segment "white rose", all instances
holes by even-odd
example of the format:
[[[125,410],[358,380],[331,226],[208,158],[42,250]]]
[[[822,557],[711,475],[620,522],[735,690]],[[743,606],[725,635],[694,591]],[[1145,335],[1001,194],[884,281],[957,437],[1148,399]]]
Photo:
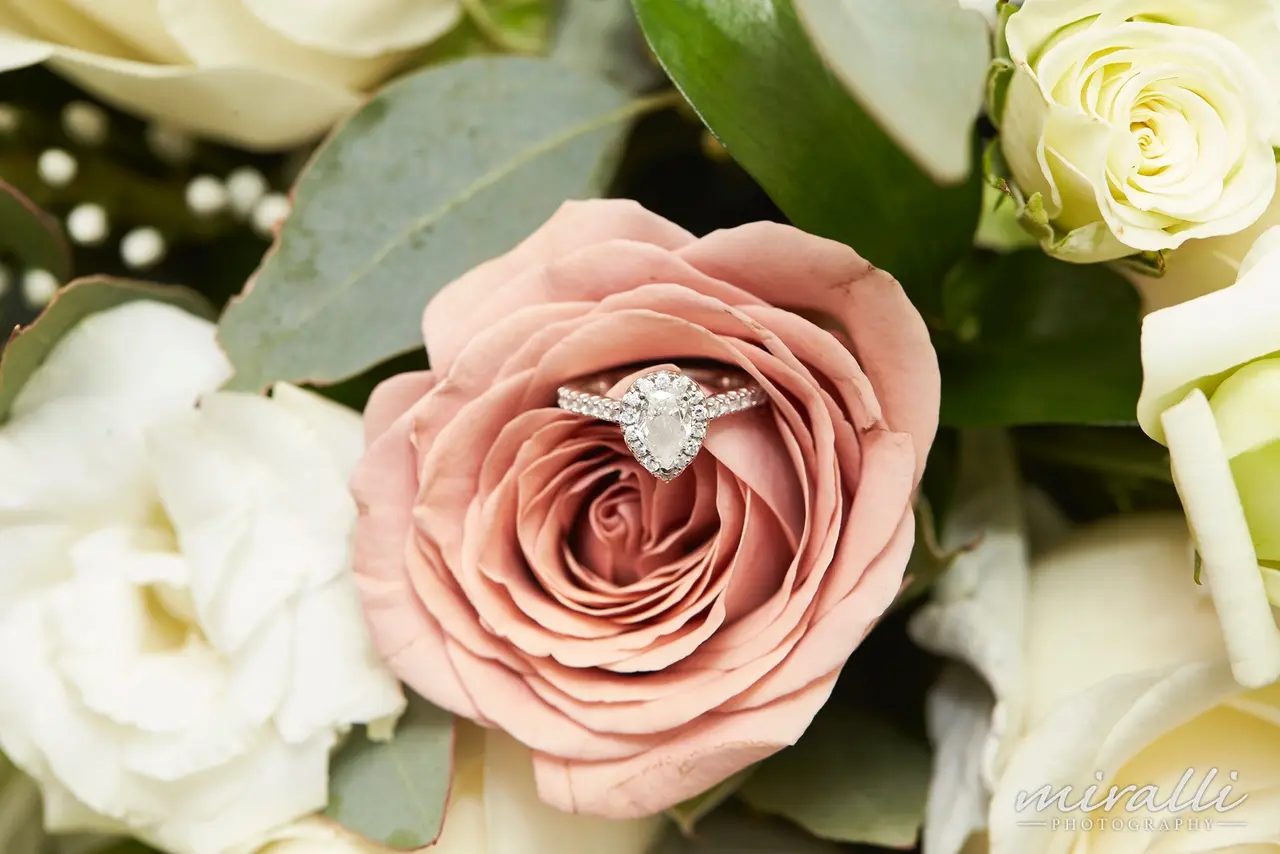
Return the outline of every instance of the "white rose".
[[[1237,279],[1243,260],[1259,237],[1273,227],[1280,226],[1280,192],[1264,215],[1249,227],[1234,234],[1189,241],[1167,256],[1165,272],[1160,276],[1148,276],[1127,265],[1123,269],[1142,295],[1145,312],[1152,312],[1229,286]]]
[[[118,107],[204,135],[252,148],[279,149],[302,143],[319,134],[362,103],[362,94],[400,66],[410,51],[434,40],[458,23],[460,0],[107,0],[0,0],[0,72],[41,62]]]
[[[295,387],[277,386],[273,398],[214,391],[230,373],[211,324],[159,303],[136,302],[91,316],[68,333],[21,390],[0,441],[0,747],[41,785],[48,829],[128,832],[174,853],[213,854],[324,807],[330,752],[340,735],[355,722],[377,722],[400,714],[404,698],[371,647],[349,567],[356,510],[345,483],[362,446],[358,415]]]
[[[1022,635],[998,638],[984,651],[1017,655],[1019,679],[998,689],[1002,719],[992,717],[992,696],[952,693],[947,715],[934,715],[939,760],[929,808],[944,822],[948,804],[978,794],[986,807],[981,830],[968,850],[1001,854],[1155,854],[1159,852],[1259,854],[1280,843],[1280,685],[1247,692],[1233,680],[1211,606],[1190,581],[1192,548],[1181,518],[1122,516],[1080,531],[1036,561],[1023,576]],[[983,636],[992,623],[1007,623],[1007,614],[974,606],[995,596],[943,590],[930,619],[965,627],[934,647],[981,664],[983,653],[956,640]],[[1037,794],[1058,795],[1069,785],[1066,797],[1041,810]],[[976,728],[964,713],[985,710],[986,728]],[[955,854],[960,845],[947,846],[925,847],[925,854]],[[1183,810],[1155,809],[1173,797]],[[1082,796],[1093,809],[1074,808]],[[1184,806],[1194,798],[1200,812]],[[1149,786],[1150,802],[1138,790]],[[1105,806],[1114,786],[1118,797]],[[1002,720],[1018,724],[1001,729]]]
[[[500,730],[487,730],[459,721],[455,746],[454,775],[445,823],[438,841],[422,851],[432,854],[643,854],[649,850],[666,824],[660,816],[634,820],[613,820],[563,813],[543,804],[537,794],[530,751]],[[309,819],[270,835],[268,844],[257,848],[256,854],[387,854],[387,850],[358,838],[325,820]]]
[[[1172,472],[1202,559],[1202,576],[1216,604],[1236,674],[1243,684],[1256,686],[1280,679],[1280,637],[1271,606],[1280,603],[1280,418],[1276,405],[1280,372],[1280,228],[1264,233],[1244,260],[1236,285],[1146,316],[1142,334],[1144,383],[1137,414],[1145,432],[1169,447]]]
[[[1007,21],[1007,45],[1014,68],[1001,114],[1001,147],[1012,174],[1028,204],[1024,215],[1045,232],[1042,243],[1049,252],[1074,261],[1100,261],[1146,251],[1173,249],[1188,239],[1235,233],[1249,226],[1266,210],[1274,194],[1277,176],[1273,145],[1280,141],[1280,24],[1271,0],[1129,0],[1028,0]]]

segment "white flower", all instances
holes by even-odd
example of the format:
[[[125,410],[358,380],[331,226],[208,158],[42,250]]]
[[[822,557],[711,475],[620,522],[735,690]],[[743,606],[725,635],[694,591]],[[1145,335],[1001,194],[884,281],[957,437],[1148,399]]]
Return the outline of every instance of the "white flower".
[[[537,794],[530,751],[500,730],[484,730],[466,722],[458,722],[454,772],[447,815],[439,840],[424,850],[433,854],[646,854],[666,823],[660,816],[634,820],[612,820],[560,812],[542,803]],[[359,839],[323,819],[309,819],[271,834],[266,844],[257,848],[257,854],[384,854],[385,849]]]
[[[1246,692],[1232,678],[1212,606],[1190,581],[1192,551],[1185,524],[1175,516],[1124,516],[1081,530],[1032,564],[1024,579],[1022,634],[993,639],[994,644],[1017,655],[1019,679],[998,689],[998,700],[1018,725],[1001,729],[992,712],[991,693],[957,691],[943,682],[937,690],[950,690],[949,705],[930,722],[939,747],[929,817],[945,816],[949,803],[975,797],[987,805],[980,825],[990,843],[967,849],[1000,854],[1152,854],[1162,852],[1260,854],[1280,842],[1280,685]],[[934,649],[970,661],[975,650],[956,640],[989,635],[991,623],[1009,625],[1006,613],[973,606],[1002,600],[997,595],[944,590],[932,619],[955,620],[967,628],[937,639]],[[1061,809],[1061,802],[1042,809],[1019,795],[1046,789],[1054,795],[1069,785],[1068,806],[1086,795],[1091,806],[1104,802],[1114,786],[1121,792],[1111,807]],[[1199,805],[1230,805],[1246,794],[1247,799],[1230,810],[1151,810],[1136,790],[1151,785],[1157,805],[1171,797],[1185,805],[1203,784]],[[957,854],[961,842],[926,849],[924,854]],[[1011,577],[998,574],[978,582],[1010,588]],[[1179,791],[1178,783],[1189,772],[1194,776]]]
[[[273,149],[295,145],[316,136],[361,104],[362,94],[400,66],[410,51],[436,39],[458,23],[460,0],[54,0],[0,0],[0,71],[42,62],[105,100],[127,110],[204,135],[254,148]]]
[[[1167,256],[1165,271],[1161,276],[1149,276],[1137,271],[1134,265],[1125,265],[1122,269],[1142,294],[1145,312],[1152,312],[1227,287],[1235,281],[1245,257],[1260,236],[1273,227],[1280,226],[1280,192],[1263,215],[1247,229],[1228,235],[1188,241]]]
[[[962,8],[969,10],[980,12],[987,19],[989,24],[994,24],[996,17],[996,8],[998,0],[958,0],[958,5]]]
[[[1025,216],[1047,232],[1042,241],[1047,250],[1073,261],[1095,261],[1176,247],[1188,239],[1235,233],[1249,226],[1267,209],[1276,187],[1276,165],[1272,147],[1280,140],[1280,24],[1271,0],[1028,0],[1007,21],[1007,45],[1014,68],[1000,115],[1002,149],[1016,183],[1029,202]]]
[[[1239,281],[1230,287],[1146,316],[1142,336],[1144,384],[1137,415],[1146,433],[1169,447],[1173,474],[1203,561],[1203,575],[1217,607],[1236,674],[1242,683],[1256,686],[1280,678],[1280,637],[1270,605],[1280,605],[1280,455],[1280,411],[1276,405],[1280,383],[1280,227],[1263,234],[1243,262]]]
[[[130,832],[174,853],[214,854],[325,806],[330,748],[351,724],[395,717],[404,707],[398,686],[380,664],[365,630],[349,565],[356,510],[345,483],[362,444],[357,415],[300,389],[278,385],[272,398],[214,391],[230,373],[209,323],[162,304],[136,302],[91,316],[66,335],[21,391],[0,441],[0,746],[42,786],[49,829]]]

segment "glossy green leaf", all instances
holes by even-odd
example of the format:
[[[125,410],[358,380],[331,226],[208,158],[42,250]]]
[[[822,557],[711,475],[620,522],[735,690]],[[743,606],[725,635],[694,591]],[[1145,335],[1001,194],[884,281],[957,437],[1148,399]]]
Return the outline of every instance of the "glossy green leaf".
[[[735,803],[716,810],[699,823],[695,831],[687,835],[674,825],[652,850],[649,854],[840,854],[842,847],[812,836],[788,822],[752,812]]]
[[[798,743],[764,761],[738,793],[753,808],[789,819],[816,836],[831,840],[901,848],[913,847],[922,824],[930,776],[930,754],[926,743],[903,733],[876,714],[831,703],[822,710]]]
[[[51,273],[60,281],[64,281],[71,275],[71,253],[58,222],[42,210],[16,188],[0,180],[0,252],[11,252],[29,267],[42,269]]]
[[[1073,265],[1049,258],[1037,249],[1007,255],[975,254],[952,271],[943,288],[943,311],[947,333],[936,340],[943,377],[942,421],[950,426],[992,426],[1043,423],[1132,423],[1143,376],[1139,356],[1140,298],[1130,283],[1105,265]]]
[[[413,850],[431,844],[440,834],[452,776],[454,721],[452,715],[415,696],[410,697],[408,709],[398,724],[393,740],[371,742],[362,731],[353,735],[333,759],[330,771],[330,799],[325,814],[340,824],[374,842],[399,850]]]
[[[986,78],[991,55],[991,35],[986,20],[976,11],[965,9],[952,0],[794,0],[799,17],[820,53],[866,111],[932,177],[941,182],[961,182],[970,172],[974,124],[983,107]]]
[[[219,335],[236,369],[232,387],[256,390],[278,380],[329,382],[349,377],[391,356],[421,346],[420,314],[432,295],[455,277],[514,246],[546,220],[565,199],[597,196],[612,173],[618,147],[631,119],[661,102],[650,98],[634,101],[608,83],[543,59],[486,57],[463,60],[405,77],[379,94],[322,148],[296,188],[294,212],[243,296],[228,306]]]
[[[940,188],[913,163],[862,110],[818,56],[800,24],[790,0],[633,0],[646,36],[664,68],[728,151],[762,186],[794,224],[810,232],[845,242],[873,263],[898,277],[918,301],[938,288],[946,271],[967,251],[975,231],[980,204],[980,179],[976,169],[966,184]]]
[[[74,281],[61,290],[33,323],[26,327],[15,329],[0,359],[0,424],[6,419],[19,392],[34,371],[42,364],[56,344],[66,333],[87,316],[133,301],[143,299],[166,302],[200,316],[212,319],[215,313],[203,296],[184,288],[165,285],[156,285],[106,277],[92,277]]]

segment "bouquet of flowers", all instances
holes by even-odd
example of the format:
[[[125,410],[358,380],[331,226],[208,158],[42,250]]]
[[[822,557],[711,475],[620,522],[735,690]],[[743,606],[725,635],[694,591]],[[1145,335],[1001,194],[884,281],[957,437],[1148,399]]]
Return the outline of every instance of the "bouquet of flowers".
[[[0,312],[13,330],[0,360],[0,850],[7,854],[821,854],[889,849],[952,854],[1280,852],[1280,200],[1280,4],[1266,0],[0,0]]]

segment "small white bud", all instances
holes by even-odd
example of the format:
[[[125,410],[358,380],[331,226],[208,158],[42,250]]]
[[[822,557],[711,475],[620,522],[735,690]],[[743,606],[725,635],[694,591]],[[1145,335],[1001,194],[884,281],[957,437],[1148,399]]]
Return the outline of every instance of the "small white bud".
[[[148,125],[146,131],[146,142],[153,153],[163,161],[173,164],[181,164],[191,159],[195,149],[195,139],[189,134],[170,125],[158,122]]]
[[[269,188],[267,180],[260,171],[252,167],[242,167],[231,172],[226,181],[226,186],[232,211],[239,219],[247,219],[251,217],[254,210]]]
[[[131,269],[140,270],[152,267],[159,263],[168,251],[163,237],[156,229],[149,227],[141,227],[128,232],[121,241],[120,251],[123,262]]]
[[[40,269],[29,269],[24,273],[22,282],[23,298],[30,307],[38,309],[45,307],[53,298],[57,291],[59,286],[58,280],[48,271]]]
[[[101,244],[108,235],[109,225],[106,211],[98,204],[86,203],[77,206],[68,214],[66,222],[68,234],[75,243],[85,246],[95,246]]]
[[[18,108],[11,104],[7,103],[0,103],[0,136],[7,136],[16,133],[21,125],[21,113]]]
[[[67,104],[62,113],[62,125],[65,132],[73,141],[86,146],[99,146],[106,140],[109,128],[109,117],[105,110],[95,104],[85,101],[74,101]]]
[[[74,180],[78,172],[78,161],[63,149],[48,149],[39,156],[37,163],[37,172],[42,181],[51,186],[57,188],[65,187]]]
[[[291,203],[287,197],[278,193],[272,193],[263,197],[254,209],[252,216],[252,223],[255,230],[264,237],[273,238],[278,228],[290,214],[292,209]]]
[[[227,207],[228,197],[228,190],[219,179],[210,175],[200,175],[193,179],[188,185],[185,192],[186,204],[193,213],[200,217],[206,217],[218,214]]]

